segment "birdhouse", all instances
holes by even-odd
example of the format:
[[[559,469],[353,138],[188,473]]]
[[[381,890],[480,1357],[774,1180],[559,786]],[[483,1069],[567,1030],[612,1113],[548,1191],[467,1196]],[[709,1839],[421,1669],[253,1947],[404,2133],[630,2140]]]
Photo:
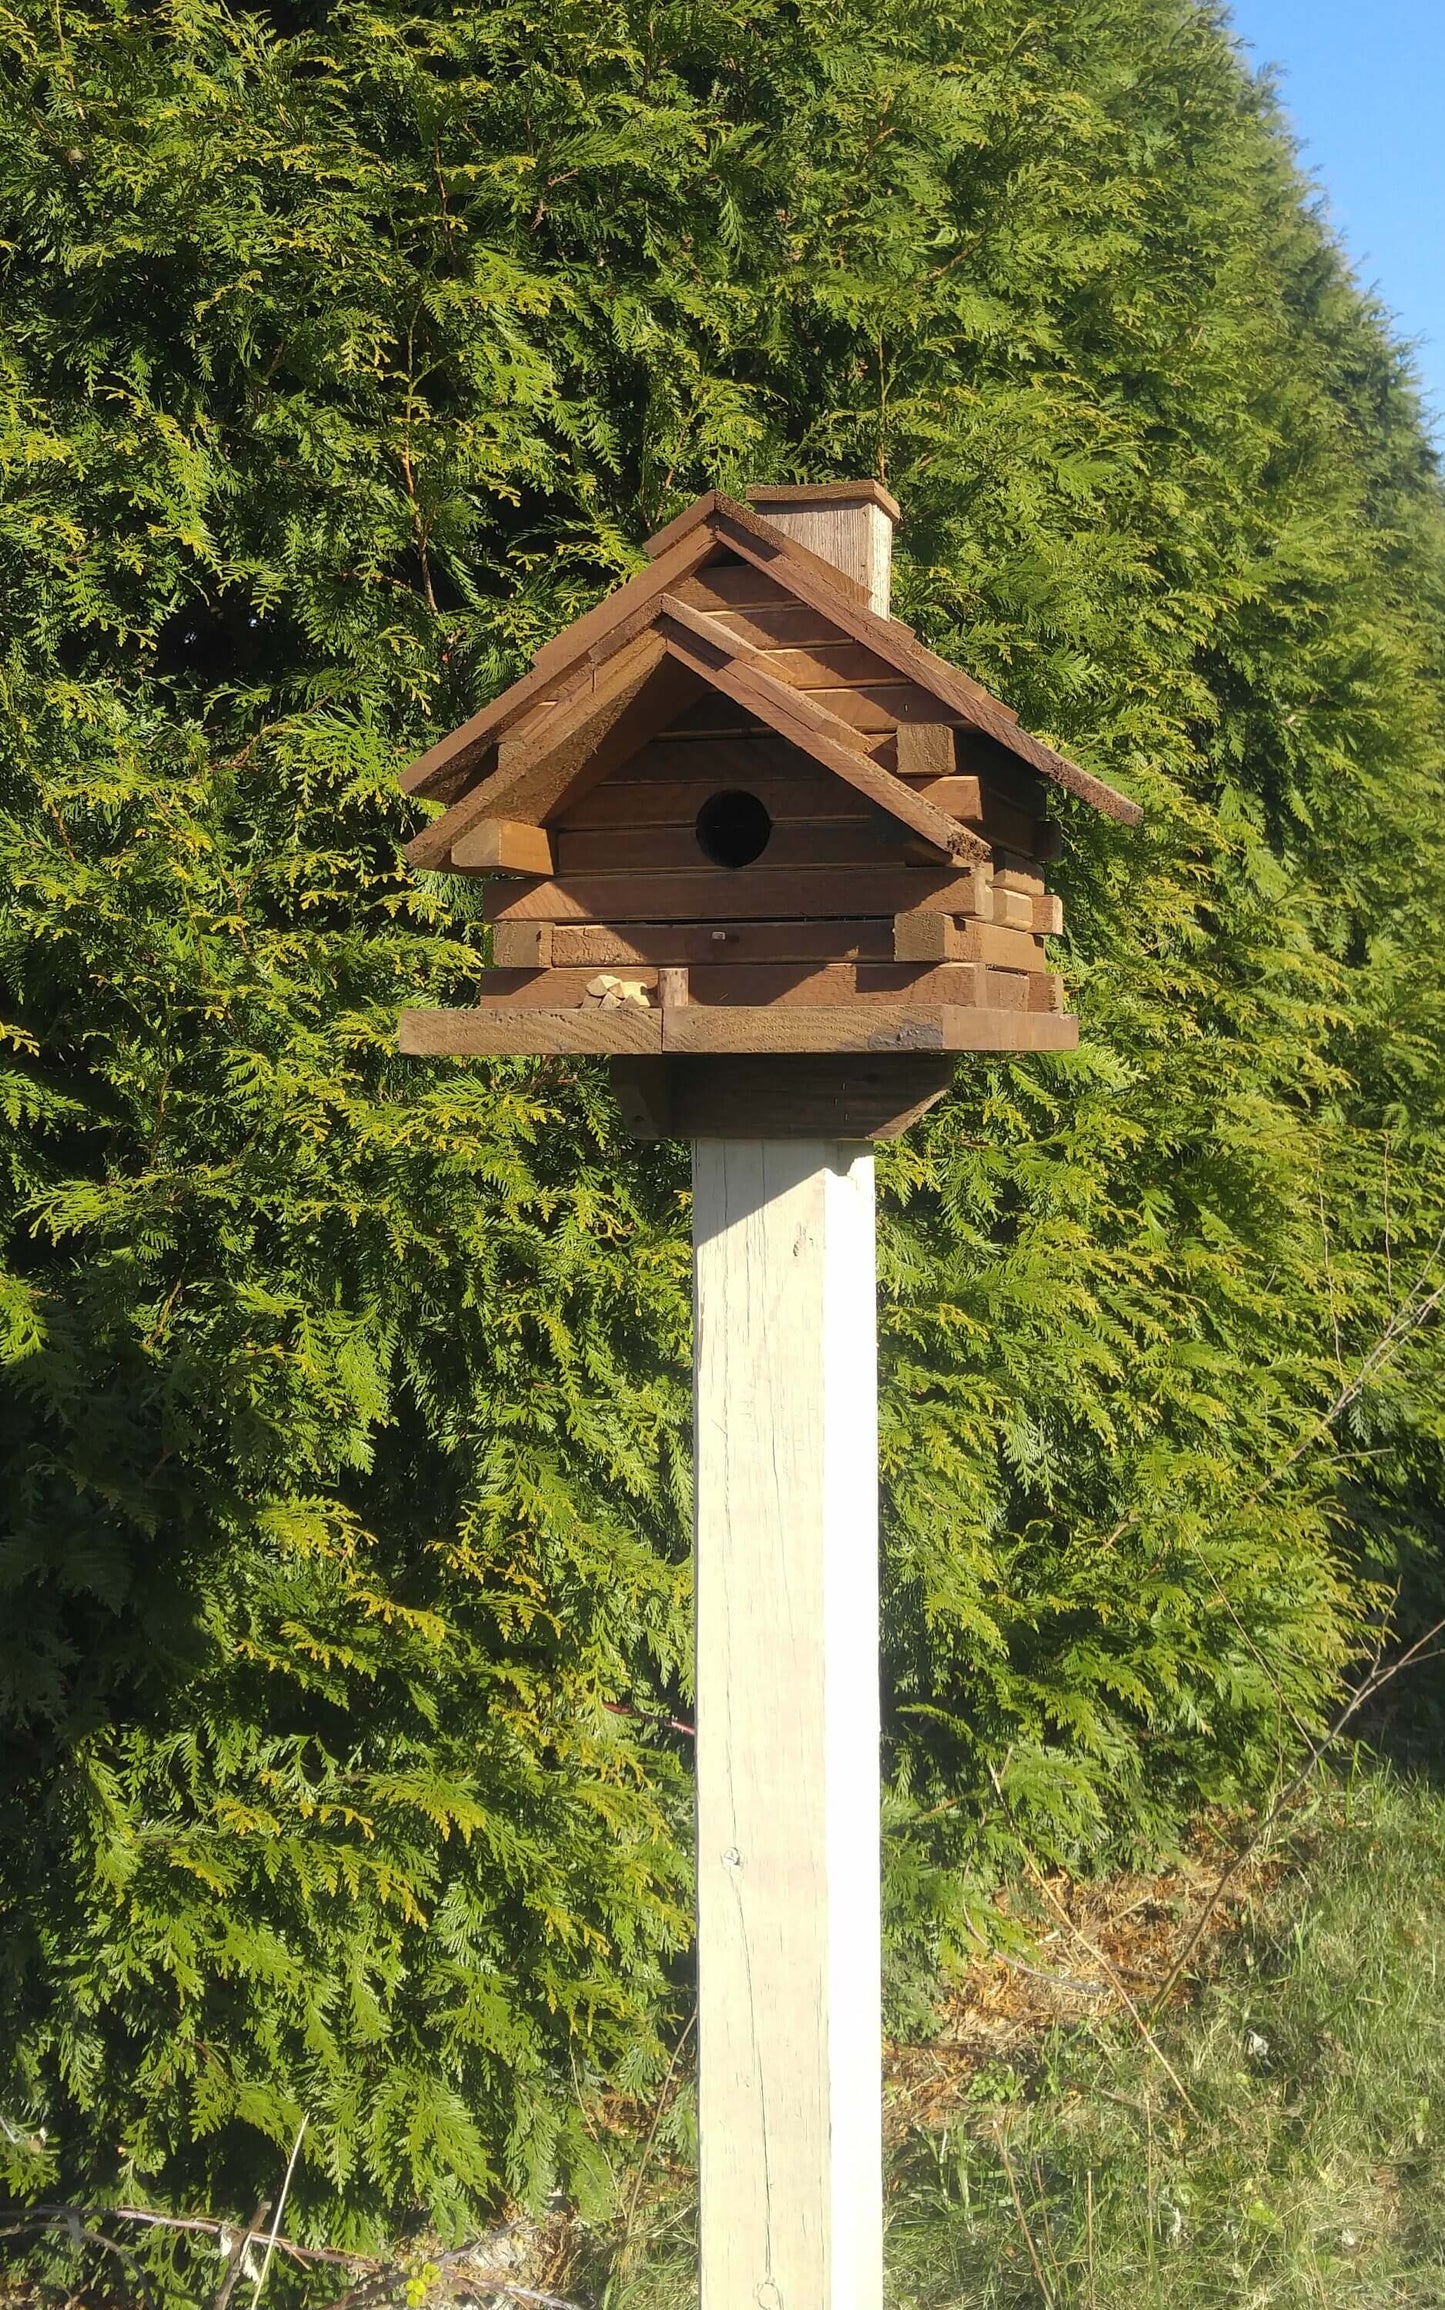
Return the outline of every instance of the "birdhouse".
[[[403,1013],[400,1047],[415,1054],[607,1054],[631,1127],[645,1135],[894,1135],[948,1086],[956,1053],[1072,1049],[1078,1036],[1045,946],[1062,928],[1061,902],[1045,886],[1058,835],[1047,801],[1055,787],[1128,824],[1141,816],[1133,803],[1022,729],[1014,712],[889,615],[889,569],[898,505],[878,483],[751,489],[746,507],[712,491],[647,541],[648,566],[541,649],[530,671],[404,773],[407,791],[448,805],[407,847],[414,866],[482,877],[493,954],[473,1008]]]

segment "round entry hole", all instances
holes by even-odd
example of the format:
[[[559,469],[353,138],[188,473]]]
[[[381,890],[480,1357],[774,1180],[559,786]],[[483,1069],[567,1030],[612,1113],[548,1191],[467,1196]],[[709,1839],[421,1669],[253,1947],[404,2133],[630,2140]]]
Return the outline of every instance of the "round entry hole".
[[[744,790],[729,790],[710,797],[698,813],[695,823],[696,838],[704,856],[713,864],[734,870],[754,862],[766,848],[772,831],[772,820],[762,800]]]

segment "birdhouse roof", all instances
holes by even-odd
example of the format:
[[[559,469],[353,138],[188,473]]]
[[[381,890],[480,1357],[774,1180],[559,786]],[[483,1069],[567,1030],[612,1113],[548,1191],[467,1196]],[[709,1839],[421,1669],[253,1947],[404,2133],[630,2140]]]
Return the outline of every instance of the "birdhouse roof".
[[[450,805],[407,846],[414,866],[446,867],[454,840],[483,818],[538,825],[657,732],[676,710],[678,673],[720,692],[944,853],[966,862],[990,854],[978,834],[909,786],[889,765],[898,719],[934,718],[991,741],[1043,778],[1124,824],[1139,822],[1139,806],[1023,729],[1012,710],[963,672],[923,646],[905,624],[870,609],[863,587],[756,512],[713,490],[647,541],[648,565],[543,647],[527,673],[403,773],[406,791]],[[885,729],[864,729],[830,709],[817,692],[789,680],[789,661],[810,653],[757,649],[732,620],[685,598],[691,581],[722,563],[747,565],[873,662]]]

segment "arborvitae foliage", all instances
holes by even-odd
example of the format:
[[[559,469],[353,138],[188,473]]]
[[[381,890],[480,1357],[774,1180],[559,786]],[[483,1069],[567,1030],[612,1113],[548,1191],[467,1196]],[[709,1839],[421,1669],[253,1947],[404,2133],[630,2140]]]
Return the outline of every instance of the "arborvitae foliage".
[[[1270,110],[1211,13],[1182,0],[698,0],[238,7],[27,0],[5,17],[3,200],[5,1227],[3,2032],[0,2147],[14,2189],[251,2211],[308,2119],[287,2227],[341,2238],[589,2180],[579,2096],[602,2075],[645,2089],[686,1992],[686,1737],[687,1576],[687,1253],[684,1155],[628,1143],[595,1069],[398,1061],[392,1022],[405,1000],[466,1000],[482,951],[468,892],[402,872],[396,769],[637,560],[638,538],[707,484],[883,472],[905,505],[897,609],[1150,812],[1136,837],[1066,814],[1067,964],[1086,1031],[1079,1057],[963,1066],[955,1099],[884,1165],[884,1421],[897,1995],[970,1920],[1020,1845],[1080,1857],[1163,1840],[1198,1802],[1256,1790],[1317,1720],[1373,1609],[1369,1579],[1437,1538],[1441,1366],[1426,1332],[1331,1427],[1320,1422],[1417,1282],[1438,1224],[1442,1132],[1441,500],[1403,361],[1312,218]]]

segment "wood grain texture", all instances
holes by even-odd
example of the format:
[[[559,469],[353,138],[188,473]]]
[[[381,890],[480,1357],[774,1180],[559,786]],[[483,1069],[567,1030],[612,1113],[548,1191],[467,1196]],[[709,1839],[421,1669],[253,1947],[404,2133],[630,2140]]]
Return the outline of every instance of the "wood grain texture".
[[[725,550],[737,551],[736,540],[738,534],[751,541],[754,557],[765,569],[775,557],[784,563],[791,577],[801,575],[826,587],[830,597],[855,602],[862,608],[867,602],[867,588],[843,571],[813,554],[798,540],[788,538],[756,514],[719,491],[710,491],[644,543],[644,551],[653,559],[670,550],[693,528],[701,524]]]
[[[956,762],[954,726],[950,723],[931,721],[900,722],[896,738],[895,765],[898,775],[905,778],[927,780],[930,798],[940,800],[940,806],[949,807],[941,799],[939,789],[944,782],[952,780]]]
[[[646,601],[661,594],[671,582],[683,582],[717,550],[709,534],[698,531],[623,585],[538,652],[531,671],[426,752],[400,775],[403,791],[450,802],[479,778],[487,750],[542,702],[561,677],[583,659],[598,641],[629,621]]]
[[[981,1051],[1075,1048],[1078,1022],[1070,1016],[899,1001],[895,1003],[839,1006],[691,1007],[675,1013],[663,1013],[663,1054],[690,1053]]]
[[[854,1148],[805,1141],[700,1141],[694,1147],[700,2234],[701,2310],[881,2310],[881,2076],[876,1334],[872,1157]]]
[[[662,1003],[685,1001],[701,1006],[799,1004],[825,1007],[852,1003],[897,1005],[900,1000],[969,1004],[983,1001],[983,973],[975,963],[914,966],[894,963],[771,962],[682,965],[624,964],[627,977],[649,988],[657,987]],[[481,973],[477,1000],[486,1007],[557,1009],[582,1006],[598,968],[592,962],[548,968],[492,968]],[[1026,1007],[1025,980],[1020,973],[1018,1007]]]
[[[890,606],[893,529],[899,513],[891,498],[892,513],[883,504],[865,497],[840,493],[831,497],[766,489],[748,492],[751,503],[775,529],[860,585],[872,611],[886,617]]]
[[[492,882],[483,892],[483,913],[489,921],[543,920],[616,924],[631,921],[721,922],[760,919],[859,917],[929,906],[948,914],[966,914],[975,908],[980,886],[971,871],[938,867],[773,869],[756,865],[734,871],[718,868],[662,874],[594,874],[522,887]]]
[[[893,928],[889,917],[851,920],[730,922],[722,925],[644,922],[621,924],[496,925],[493,934],[496,961],[505,960],[498,942],[506,931],[546,929],[550,943],[548,959],[558,964],[587,964],[594,968],[628,964],[807,963],[866,960],[883,963],[893,960]],[[519,967],[530,967],[521,955]]]
[[[983,1001],[983,973],[975,963],[920,966],[878,963],[829,962],[819,966],[797,963],[700,965],[690,970],[691,1000],[698,1005],[752,1006],[800,1004],[821,1007],[849,1004],[870,1005],[908,1003],[972,1005]]]
[[[928,651],[905,626],[852,602],[830,589],[827,571],[816,573],[737,522],[730,503],[715,508],[716,533],[743,560],[750,560],[802,598],[825,611],[839,627],[892,664],[903,679],[932,694],[937,703],[957,711],[962,722],[993,739],[1049,780],[1123,823],[1133,825],[1143,820],[1139,806],[1019,727],[1016,715],[969,677]],[[936,710],[920,719],[940,719]]]
[[[663,595],[658,629],[671,653],[701,677],[758,714],[761,719],[945,853],[969,857],[983,856],[987,846],[936,806],[926,802],[855,743],[848,723],[829,710],[826,701],[837,696],[866,697],[869,692],[797,692],[769,672],[765,654],[742,651],[725,629],[670,595]]]
[[[1025,811],[1004,799],[995,787],[972,776],[956,776],[944,779],[919,781],[918,792],[982,832],[991,844],[1030,858],[1037,833],[1043,830],[1045,821],[1030,818]]]
[[[531,876],[550,876],[556,871],[552,843],[543,827],[485,817],[472,825],[470,829],[452,843],[452,865],[469,870],[508,872]]]
[[[663,1011],[629,1006],[613,1010],[480,1007],[446,1010],[404,1010],[400,1016],[398,1047],[405,1054],[470,1056],[611,1054],[661,1052]]]
[[[523,923],[519,924],[497,924],[492,931],[492,952],[495,966],[528,972],[548,967],[552,961],[553,926],[549,923]]]
[[[737,565],[746,577],[746,584],[724,585],[724,572],[711,567],[673,589],[689,604],[721,619],[740,641],[764,650],[780,647],[801,648],[838,643],[838,630],[817,610],[792,598],[746,565]]]
[[[644,1139],[843,1137],[854,1141],[897,1139],[950,1088],[957,1065],[951,1054],[890,1053],[884,1056],[853,1054],[756,1054],[616,1058],[609,1071],[627,1130]]]
[[[405,856],[414,866],[436,868],[449,864],[453,842],[486,817],[513,818],[537,823],[561,801],[580,769],[602,747],[609,733],[640,699],[648,700],[658,711],[653,726],[639,729],[634,743],[639,744],[670,719],[684,698],[674,695],[678,676],[661,640],[650,633],[640,637],[608,663],[580,694],[561,705],[520,753],[476,785],[406,845]]]
[[[716,765],[710,747],[688,768],[706,773],[685,778],[633,777],[634,762],[604,781],[572,805],[552,829],[556,834],[665,826],[693,828],[700,810],[718,791],[739,787],[759,798],[775,822],[829,819],[874,823],[873,811],[860,795],[801,756],[809,775],[774,771],[761,748],[722,743]],[[678,748],[668,748],[669,757],[675,759]]]
[[[1034,926],[1034,903],[1030,896],[999,885],[996,879],[993,888],[993,921],[999,925],[1031,932]]]
[[[854,795],[854,814],[848,816],[802,817],[777,820],[757,863],[772,870],[830,865],[860,867],[908,864],[913,857],[930,860],[937,855],[898,821],[880,812],[863,814]],[[602,872],[645,873],[687,871],[707,864],[691,817],[685,823],[666,825],[639,823],[634,826],[561,832],[556,836],[556,874],[559,879]],[[453,860],[460,864],[459,846],[454,846]]]
[[[1000,968],[1024,971],[1047,969],[1047,959],[1041,942],[1030,933],[989,922],[961,919],[951,913],[931,908],[897,915],[894,924],[894,959],[901,963],[980,962]]]

